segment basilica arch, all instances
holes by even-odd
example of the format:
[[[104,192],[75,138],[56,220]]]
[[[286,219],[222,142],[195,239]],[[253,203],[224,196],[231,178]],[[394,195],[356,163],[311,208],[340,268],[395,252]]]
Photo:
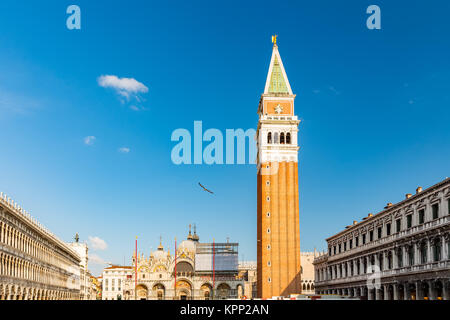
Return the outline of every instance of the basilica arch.
[[[212,286],[208,283],[204,283],[200,288],[201,296],[200,294],[200,299],[209,300],[212,298]]]
[[[164,285],[160,283],[158,283],[154,285],[152,289],[153,297],[154,299],[159,300],[164,300],[166,295],[165,290],[166,290]]]
[[[230,295],[231,289],[229,285],[225,283],[222,283],[218,285],[216,291],[216,295],[218,299],[227,299]]]
[[[147,300],[148,298],[148,289],[146,285],[141,284],[136,287],[136,295],[138,300]]]
[[[193,268],[192,264],[186,261],[181,261],[176,264],[176,268],[177,276],[193,276],[194,272],[194,268]]]
[[[177,291],[176,293],[177,299],[182,300],[188,300],[192,299],[192,286],[190,282],[185,279],[184,279],[177,281],[176,287]]]

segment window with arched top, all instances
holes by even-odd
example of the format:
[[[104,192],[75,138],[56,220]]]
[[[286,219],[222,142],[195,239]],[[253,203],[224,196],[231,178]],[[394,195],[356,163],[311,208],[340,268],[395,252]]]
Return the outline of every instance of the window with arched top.
[[[275,132],[274,135],[274,143],[277,144],[278,144],[278,132]]]
[[[177,273],[189,274],[194,272],[193,266],[189,263],[184,261],[177,263],[176,267]]]
[[[283,132],[280,134],[280,144],[284,144],[285,142],[285,136]]]
[[[286,133],[286,144],[291,144],[291,135],[288,131],[288,133]]]
[[[270,144],[272,143],[272,134],[273,133],[269,132],[267,138],[267,143]]]

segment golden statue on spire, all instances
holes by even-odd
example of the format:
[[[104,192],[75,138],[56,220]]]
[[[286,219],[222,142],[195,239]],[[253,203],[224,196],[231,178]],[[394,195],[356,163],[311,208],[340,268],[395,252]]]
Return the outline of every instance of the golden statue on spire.
[[[277,36],[279,35],[272,35],[272,42],[274,45],[275,47],[277,40]]]

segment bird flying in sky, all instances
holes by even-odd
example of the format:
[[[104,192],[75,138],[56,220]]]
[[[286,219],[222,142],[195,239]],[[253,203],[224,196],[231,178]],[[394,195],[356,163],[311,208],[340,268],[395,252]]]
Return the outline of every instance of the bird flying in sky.
[[[200,183],[198,183],[200,187],[204,189],[206,191],[212,194],[213,194],[215,193],[211,191],[206,188],[199,182]]]

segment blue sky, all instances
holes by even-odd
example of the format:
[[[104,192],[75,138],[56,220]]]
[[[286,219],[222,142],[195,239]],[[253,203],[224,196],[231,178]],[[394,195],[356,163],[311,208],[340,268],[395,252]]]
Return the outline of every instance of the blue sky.
[[[271,34],[278,34],[279,49],[296,99],[296,113],[301,120],[299,164],[301,249],[307,251],[326,248],[324,239],[371,212],[379,212],[387,202],[398,202],[420,185],[426,188],[450,175],[450,46],[449,1],[345,1],[256,1],[81,1],[21,1],[3,0],[0,4],[0,174],[0,190],[8,194],[63,240],[70,241],[77,231],[82,241],[88,241],[88,236],[104,239],[107,249],[90,249],[102,260],[117,263],[130,262],[135,236],[139,236],[139,247],[146,255],[157,247],[160,235],[173,252],[173,239],[186,237],[188,223],[196,223],[201,241],[225,241],[226,237],[240,243],[240,259],[256,260],[256,169],[254,165],[174,165],[169,157],[175,143],[170,141],[171,132],[179,127],[193,130],[193,121],[202,120],[204,129],[256,128],[258,100],[263,90],[271,53]],[[126,99],[112,89],[99,86],[98,79],[102,74],[135,79],[149,90]],[[365,9],[373,3],[381,7],[381,30],[367,30]],[[81,7],[82,30],[68,30],[66,9],[72,3]],[[214,196],[200,190],[198,181],[215,191]],[[90,268],[97,274],[103,266],[92,263]],[[89,146],[83,139],[94,136]]]

